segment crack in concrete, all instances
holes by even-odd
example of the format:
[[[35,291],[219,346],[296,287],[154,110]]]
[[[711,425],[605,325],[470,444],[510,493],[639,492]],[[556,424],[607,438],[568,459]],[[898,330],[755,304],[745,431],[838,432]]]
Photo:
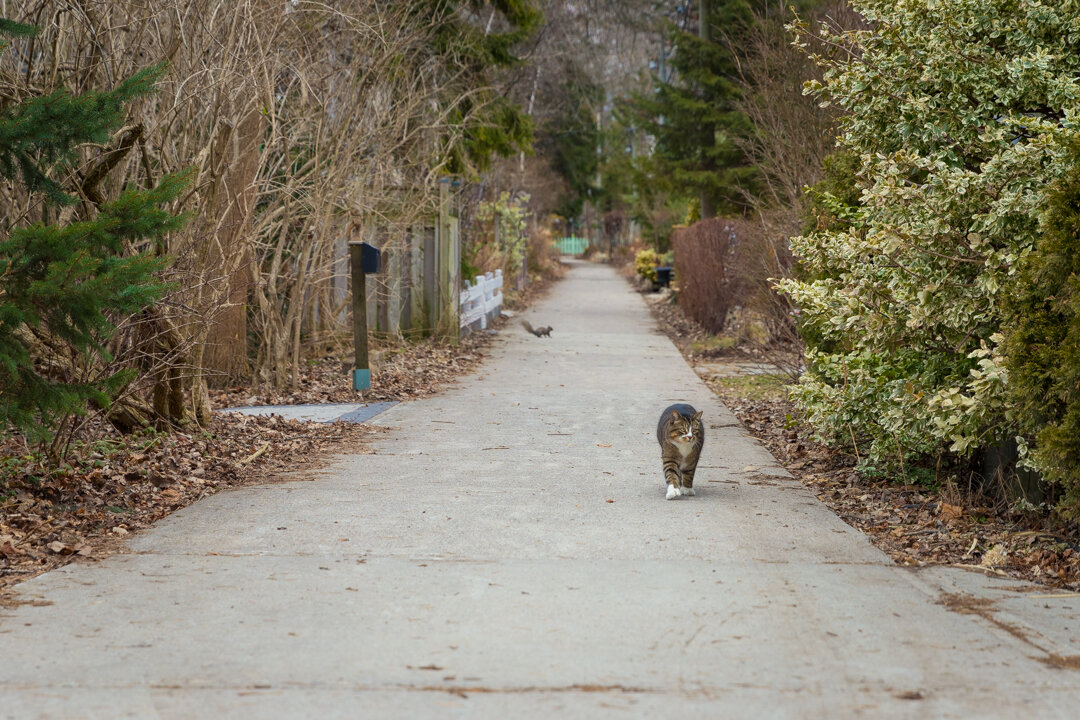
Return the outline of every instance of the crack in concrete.
[[[414,686],[397,686],[402,690],[418,692],[442,692],[460,697],[467,698],[470,693],[477,694],[529,694],[552,693],[630,693],[637,694],[662,692],[656,689],[616,684],[607,685],[601,684],[574,684],[567,686],[515,686],[500,688],[477,685],[436,685]]]
[[[937,603],[958,614],[978,616],[1016,639],[1042,653],[1044,657],[1034,658],[1053,668],[1080,670],[1080,655],[1065,656],[1054,653],[1037,643],[1020,626],[1002,620],[995,615],[997,601],[987,598],[982,598],[962,593],[954,593],[942,592]]]

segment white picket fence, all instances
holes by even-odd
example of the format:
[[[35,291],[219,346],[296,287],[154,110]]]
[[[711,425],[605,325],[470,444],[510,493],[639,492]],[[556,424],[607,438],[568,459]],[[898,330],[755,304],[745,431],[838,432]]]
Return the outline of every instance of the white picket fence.
[[[468,331],[486,328],[488,324],[498,316],[501,310],[503,297],[502,293],[503,281],[502,270],[497,270],[493,273],[489,272],[482,276],[476,276],[471,284],[466,280],[460,298],[460,324],[463,331]]]

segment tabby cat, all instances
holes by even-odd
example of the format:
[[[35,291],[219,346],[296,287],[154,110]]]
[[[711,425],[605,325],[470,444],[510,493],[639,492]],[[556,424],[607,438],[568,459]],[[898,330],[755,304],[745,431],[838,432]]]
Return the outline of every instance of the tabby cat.
[[[701,411],[696,411],[690,404],[678,403],[666,408],[661,415],[657,428],[657,438],[661,447],[663,470],[667,485],[666,499],[671,500],[681,495],[694,496],[693,480],[703,443],[704,437]]]

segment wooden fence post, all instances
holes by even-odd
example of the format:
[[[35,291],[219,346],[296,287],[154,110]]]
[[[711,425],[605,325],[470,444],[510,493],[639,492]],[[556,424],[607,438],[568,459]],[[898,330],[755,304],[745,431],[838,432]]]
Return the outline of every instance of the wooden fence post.
[[[436,302],[439,307],[436,327],[453,342],[460,337],[459,308],[461,287],[460,276],[460,243],[458,219],[451,211],[451,179],[445,178],[439,182],[439,213],[437,229],[437,291]]]
[[[413,277],[413,235],[411,227],[406,227],[404,233],[403,241],[400,251],[400,292],[399,315],[399,332],[408,333],[412,328],[412,299]]]

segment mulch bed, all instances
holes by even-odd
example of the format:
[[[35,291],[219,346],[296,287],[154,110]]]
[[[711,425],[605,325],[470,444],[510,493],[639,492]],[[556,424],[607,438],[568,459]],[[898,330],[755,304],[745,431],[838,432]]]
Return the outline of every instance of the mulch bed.
[[[705,382],[753,435],[759,439],[785,468],[849,524],[866,534],[873,543],[899,564],[911,566],[938,565],[957,566],[990,574],[1017,578],[1070,591],[1080,591],[1080,532],[1076,525],[1059,523],[1045,514],[1017,510],[946,483],[939,488],[905,482],[903,477],[867,479],[855,471],[855,458],[814,441],[811,430],[799,420],[799,412],[781,392],[768,397],[751,397],[736,384],[709,376]],[[689,350],[692,340],[704,338],[706,333],[692,320],[684,316],[675,302],[649,302],[658,323],[692,364],[717,358],[696,357]],[[733,359],[747,359],[735,350]]]

